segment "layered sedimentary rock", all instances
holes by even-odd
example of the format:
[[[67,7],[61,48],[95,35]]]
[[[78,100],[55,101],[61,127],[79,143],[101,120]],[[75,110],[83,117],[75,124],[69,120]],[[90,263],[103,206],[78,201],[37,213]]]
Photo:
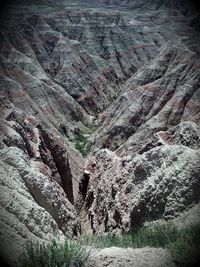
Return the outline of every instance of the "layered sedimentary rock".
[[[172,9],[167,10],[168,15],[155,18],[158,24],[159,33],[167,42],[161,41],[159,53],[151,60],[140,68],[123,85],[123,91],[120,95],[100,117],[101,124],[99,128],[90,138],[91,142],[89,146],[92,149],[85,166],[85,172],[80,183],[80,193],[83,203],[82,209],[83,232],[89,229],[93,232],[115,232],[132,231],[146,221],[161,219],[172,219],[199,202],[199,184],[200,178],[199,161],[200,157],[199,153],[200,135],[199,125],[200,114],[199,95],[200,91],[199,50],[197,42],[199,34],[196,30],[190,26],[190,19],[184,16],[181,8],[177,8],[178,15],[173,14]],[[138,15],[137,20],[141,20],[146,27],[149,37],[155,31],[154,24],[151,24],[150,13],[146,17]],[[172,40],[167,33],[164,23],[170,25],[176,40]],[[176,22],[169,20],[170,16],[176,18]]]
[[[119,153],[125,153],[133,148],[132,152],[136,152],[141,145],[153,138],[154,132],[164,131],[185,121],[191,121],[199,125],[199,112],[200,108],[199,103],[199,77],[200,73],[198,68],[199,56],[194,52],[183,46],[170,43],[165,47],[161,51],[153,61],[146,65],[127,81],[124,88],[124,93],[120,95],[114,104],[108,109],[104,115],[104,122],[101,128],[95,134],[98,140],[94,140],[95,148],[99,145],[100,148],[105,147],[119,151]],[[116,117],[113,119],[114,113]]]
[[[87,12],[69,11],[38,16],[34,15],[19,21],[17,18],[2,22],[1,47],[1,71],[2,77],[1,86],[2,94],[9,96],[14,102],[22,102],[27,112],[36,113],[47,118],[58,128],[58,120],[64,123],[68,122],[68,127],[71,128],[70,123],[74,125],[78,121],[85,123],[90,120],[87,113],[92,114],[103,110],[118,93],[120,89],[119,84],[137,70],[138,66],[150,56],[152,57],[156,51],[154,44],[147,45],[148,57],[144,53],[143,57],[137,55],[137,46],[140,41],[141,37],[139,36],[132,37],[129,26],[125,22],[123,18],[120,14],[102,14],[97,12],[91,13]],[[14,99],[19,96],[19,101]]]
[[[160,219],[172,219],[181,213],[189,206],[199,202],[199,178],[200,168],[199,170],[200,151],[196,149],[188,148],[182,145],[170,145],[166,144],[151,149],[141,154],[136,154],[135,157],[129,156],[123,157],[119,157],[114,153],[106,149],[98,151],[88,162],[85,172],[85,178],[89,176],[88,188],[84,198],[87,217],[83,211],[83,231],[90,226],[93,232],[111,232],[128,231],[136,228],[146,221]]]
[[[0,165],[0,185],[1,189],[0,206],[0,213],[1,221],[0,225],[1,243],[1,257],[15,266],[18,258],[25,247],[28,240],[37,241],[47,241],[56,238],[64,241],[64,233],[71,235],[76,235],[77,223],[76,212],[73,203],[76,198],[78,182],[83,162],[80,156],[69,145],[65,144],[61,137],[54,135],[46,129],[45,130],[33,116],[27,116],[22,112],[16,109],[9,101],[2,97],[1,100],[1,114],[7,114],[0,119],[1,136],[0,134],[1,145],[0,156],[1,160]]]
[[[26,242],[31,240],[34,242],[39,241],[50,240],[56,238],[63,240],[65,235],[60,231],[56,222],[49,213],[50,210],[56,214],[56,210],[52,205],[58,203],[56,197],[57,195],[55,187],[50,193],[47,187],[53,187],[53,183],[50,182],[48,178],[40,173],[35,168],[31,167],[28,160],[21,150],[15,148],[10,149],[2,149],[1,151],[0,184],[1,191],[0,202],[0,212],[1,220],[0,224],[1,240],[0,251],[1,249],[1,258],[6,262],[16,266],[19,256],[26,246]],[[53,198],[50,204],[50,194]]]
[[[27,240],[48,240],[55,236],[62,239],[64,234],[76,235],[87,232],[125,232],[133,230],[145,222],[160,219],[173,219],[194,206],[198,209],[200,181],[200,120],[199,21],[196,11],[185,1],[101,1],[94,7],[94,1],[58,1],[59,5],[50,1],[49,6],[32,6],[24,3],[20,8],[14,5],[1,20],[0,67],[0,140],[1,214],[3,219],[0,224],[2,237],[1,250],[4,257],[8,260],[10,251],[14,251],[12,261],[16,259]],[[88,141],[87,151],[90,152],[85,162],[72,143],[77,134],[83,134]],[[116,259],[112,264],[122,264]]]

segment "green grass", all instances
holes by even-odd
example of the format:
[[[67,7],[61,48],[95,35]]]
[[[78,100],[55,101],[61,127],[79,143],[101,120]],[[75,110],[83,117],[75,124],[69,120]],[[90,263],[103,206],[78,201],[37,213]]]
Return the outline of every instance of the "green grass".
[[[179,233],[176,227],[172,224],[157,224],[154,226],[149,226],[143,227],[134,234],[132,236],[132,242],[134,247],[142,247],[146,246],[157,247],[164,247],[169,244],[170,244],[176,240],[179,234]]]
[[[87,136],[86,138],[83,134],[79,133],[80,134],[75,134],[74,138],[75,148],[85,157],[87,155],[87,151],[86,147],[88,143],[88,141]]]
[[[101,248],[110,247],[114,246],[117,247],[121,247],[125,248],[129,247],[134,248],[140,248],[148,246],[151,247],[160,247],[168,249],[171,253],[174,259],[178,266],[183,267],[191,267],[196,266],[200,259],[200,224],[187,229],[178,230],[173,224],[167,223],[165,224],[157,224],[150,226],[143,227],[137,231],[131,234],[125,234],[121,236],[112,235],[112,234],[92,236],[86,236],[81,238],[80,243],[83,245],[90,245]]]
[[[40,244],[29,244],[26,250],[20,259],[21,267],[69,267],[71,262],[78,264],[74,266],[82,267],[89,254],[82,246],[91,246],[100,248],[111,247],[121,247],[125,248],[129,247],[134,248],[140,248],[148,246],[151,247],[160,247],[168,249],[172,255],[174,260],[179,267],[193,267],[197,266],[200,259],[200,224],[186,229],[177,229],[172,223],[167,223],[163,224],[159,224],[144,226],[135,232],[130,234],[125,234],[121,236],[110,234],[87,236],[83,236],[77,241],[67,241],[63,244],[59,244],[55,241],[54,241],[48,245]]]
[[[75,144],[75,148],[84,156],[82,157],[86,157],[90,150],[89,145],[89,136],[93,133],[99,128],[101,124],[96,121],[92,122],[94,123],[89,123],[85,125],[81,124],[80,123],[78,131],[74,132],[74,134],[72,138],[70,138],[70,142],[71,141]],[[61,124],[60,130],[63,134],[63,130],[65,130],[65,127]]]
[[[81,245],[74,241],[65,240],[64,244],[59,243],[54,240],[48,244],[41,243],[43,244],[35,243],[37,244],[29,243],[27,244],[26,249],[19,259],[20,266],[23,267],[69,267],[71,262],[80,267],[83,265],[89,255],[89,252],[82,248]]]
[[[197,225],[190,228],[180,231],[176,241],[169,245],[167,247],[173,256],[174,260],[178,263],[179,266],[184,267],[192,267],[199,266],[198,263],[200,263],[200,225]]]
[[[139,248],[147,246],[156,247],[165,247],[166,245],[176,241],[177,238],[179,234],[179,233],[176,227],[171,224],[166,224],[160,225],[159,223],[159,225],[143,227],[140,229],[131,234],[125,234],[120,236],[118,235],[114,235],[110,234],[93,236],[83,236],[80,240],[81,244],[88,245],[93,245],[100,248],[116,246],[117,247],[123,247],[125,248],[130,247],[135,248]]]

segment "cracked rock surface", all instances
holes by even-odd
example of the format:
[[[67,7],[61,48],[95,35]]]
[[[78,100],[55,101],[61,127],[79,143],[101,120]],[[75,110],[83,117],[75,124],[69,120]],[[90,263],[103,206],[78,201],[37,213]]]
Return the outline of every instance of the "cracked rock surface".
[[[33,5],[24,1],[22,5],[13,4],[6,9],[0,21],[0,214],[2,219],[0,223],[0,257],[14,265],[27,240],[49,240],[56,238],[63,240],[65,234],[72,237],[87,233],[122,233],[132,231],[146,222],[160,220],[171,220],[190,225],[193,219],[198,222],[200,191],[200,92],[200,32],[198,11],[195,5],[190,4],[185,0],[125,1],[121,0],[95,1],[88,0],[80,1],[60,0],[53,4],[51,0],[47,4]],[[166,259],[166,266],[174,266],[166,251],[159,249],[130,250],[112,248],[97,251],[89,266],[124,266],[121,259],[126,258],[126,266],[159,266],[158,258]],[[84,158],[77,149],[83,146],[88,155]],[[100,257],[106,259],[100,263]],[[127,254],[133,255],[130,260]],[[145,257],[150,260],[143,261]]]

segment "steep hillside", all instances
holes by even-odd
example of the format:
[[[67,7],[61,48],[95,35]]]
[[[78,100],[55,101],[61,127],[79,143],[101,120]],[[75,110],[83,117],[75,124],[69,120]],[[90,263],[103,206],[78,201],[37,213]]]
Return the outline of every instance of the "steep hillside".
[[[27,240],[50,240],[55,237],[63,240],[65,234],[72,237],[87,233],[121,233],[133,231],[147,221],[162,220],[171,220],[198,204],[200,199],[200,76],[199,20],[197,9],[185,0],[175,1],[99,1],[96,5],[93,1],[36,1],[30,4],[25,1],[18,1],[6,6],[0,20],[0,185],[0,210],[1,258],[14,265]]]

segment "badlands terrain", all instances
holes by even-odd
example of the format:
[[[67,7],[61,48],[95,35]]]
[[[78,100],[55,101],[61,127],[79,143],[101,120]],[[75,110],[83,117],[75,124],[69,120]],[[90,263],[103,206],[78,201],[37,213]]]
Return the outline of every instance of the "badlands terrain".
[[[177,220],[182,225],[190,225],[199,223],[200,179],[200,22],[197,5],[186,0],[137,0],[67,1],[18,1],[10,2],[2,7],[0,22],[0,192],[0,258],[12,266],[17,266],[17,259],[28,241],[48,241],[54,238],[63,240],[65,235],[71,238],[76,238],[84,234],[94,235],[109,233],[116,235],[133,232],[145,223],[159,220],[166,221]],[[126,266],[176,266],[168,253],[164,249],[146,248],[142,251],[113,250],[108,248],[92,257],[88,266],[107,266],[111,267]]]

